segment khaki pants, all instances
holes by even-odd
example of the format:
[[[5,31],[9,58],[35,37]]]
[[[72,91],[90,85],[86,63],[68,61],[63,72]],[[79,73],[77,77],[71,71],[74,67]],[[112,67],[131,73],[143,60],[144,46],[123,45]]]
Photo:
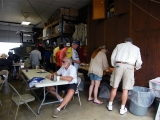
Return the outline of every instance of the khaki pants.
[[[133,65],[118,63],[117,62],[114,68],[114,70],[111,76],[110,81],[110,85],[114,88],[118,88],[120,82],[122,79],[122,88],[125,89],[129,90],[133,89],[134,83],[134,67]]]

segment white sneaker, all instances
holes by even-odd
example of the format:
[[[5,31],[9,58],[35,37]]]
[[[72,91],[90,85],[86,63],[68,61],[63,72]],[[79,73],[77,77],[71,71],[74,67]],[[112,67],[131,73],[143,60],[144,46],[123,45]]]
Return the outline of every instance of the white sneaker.
[[[127,108],[123,108],[125,109],[120,109],[120,114],[122,115],[126,113],[127,112]]]
[[[108,105],[107,107],[109,111],[112,111],[113,107],[112,105]]]

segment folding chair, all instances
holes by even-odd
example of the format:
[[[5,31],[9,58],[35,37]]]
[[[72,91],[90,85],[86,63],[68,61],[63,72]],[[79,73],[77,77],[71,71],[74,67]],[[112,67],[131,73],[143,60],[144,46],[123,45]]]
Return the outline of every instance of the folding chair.
[[[8,77],[9,71],[7,70],[1,70],[0,73],[0,75],[4,75],[5,79],[4,80],[0,80],[0,88],[1,90],[4,84],[4,82],[7,86],[10,91],[10,89],[8,85]]]
[[[25,91],[21,93],[25,93],[26,95],[26,92],[30,90],[40,102],[41,102],[41,101],[37,95],[35,94],[34,90],[38,89],[42,89],[40,88],[33,87],[31,88],[30,89],[28,81],[25,79],[23,75],[21,75],[21,77],[23,80],[23,84],[27,85],[26,86]],[[24,85],[22,85],[21,92],[22,90]]]
[[[76,97],[79,101],[79,103],[81,107],[81,102],[78,88],[81,82],[81,78],[79,77],[77,77],[78,82],[77,80],[78,83],[77,84],[77,88],[73,96],[73,101]],[[67,104],[62,108],[65,109],[68,104]],[[77,96],[78,97],[75,96],[76,94]]]
[[[27,103],[35,100],[35,97],[29,94],[26,94],[20,95],[16,89],[10,84],[8,83],[13,93],[11,99],[10,108],[9,106],[8,116],[11,110],[11,112],[16,115],[15,116],[14,120],[16,120],[17,114],[18,114],[18,110],[20,105],[25,104],[32,112],[36,117],[37,115],[30,107]],[[12,105],[12,104],[13,101],[17,106],[17,109],[15,114],[11,109]]]

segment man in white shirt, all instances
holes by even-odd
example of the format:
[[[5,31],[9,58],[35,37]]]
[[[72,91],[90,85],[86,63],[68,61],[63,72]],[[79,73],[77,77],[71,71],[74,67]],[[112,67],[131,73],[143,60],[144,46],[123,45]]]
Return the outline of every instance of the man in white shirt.
[[[41,54],[38,50],[38,47],[35,47],[35,50],[31,51],[30,56],[30,62],[32,65],[32,69],[35,69],[37,65],[38,67],[40,64],[40,60],[42,59]]]
[[[77,89],[77,73],[76,68],[72,65],[72,61],[71,58],[69,58],[65,57],[62,61],[62,67],[56,72],[52,75],[51,74],[50,79],[53,79],[54,75],[59,76],[60,76],[60,80],[64,80],[69,82],[68,83],[67,85],[60,85],[58,88],[62,90],[62,89],[66,91],[67,93],[65,97],[64,96],[64,100],[60,95],[57,96],[61,103],[59,107],[54,110],[53,113],[52,117],[56,118],[57,116],[58,118],[58,114],[63,107],[68,104],[69,100],[70,101],[74,94],[76,89]],[[55,88],[53,87],[48,87],[48,91],[53,95],[57,95],[55,93]]]
[[[78,40],[74,40],[76,41],[73,41],[72,46],[72,61],[74,66],[75,66],[77,70],[77,72],[79,67],[80,61],[79,56],[77,51],[75,50],[77,49],[79,45],[79,41]]]
[[[117,91],[117,89],[122,78],[123,83],[122,88],[123,89],[122,96],[122,101],[121,105],[120,114],[123,114],[127,112],[127,108],[125,106],[128,96],[128,90],[129,90],[133,89],[134,83],[134,71],[140,69],[142,64],[141,56],[140,51],[140,49],[136,46],[132,44],[132,39],[130,38],[126,38],[125,41],[125,43],[118,44],[114,50],[111,56],[111,63],[113,67],[114,65],[114,70],[111,76],[110,80],[110,84],[112,87],[111,93],[110,96],[110,100],[108,105],[107,108],[111,111],[113,107],[112,105]]]

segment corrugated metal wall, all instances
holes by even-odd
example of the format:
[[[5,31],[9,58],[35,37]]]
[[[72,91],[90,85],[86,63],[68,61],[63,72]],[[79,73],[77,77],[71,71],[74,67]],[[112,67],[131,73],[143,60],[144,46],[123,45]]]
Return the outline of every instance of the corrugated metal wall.
[[[32,31],[32,27],[25,27],[18,25],[15,26],[15,25],[7,23],[5,24],[1,24],[0,22],[0,42],[9,42],[16,43],[20,43],[20,38],[19,34],[16,34],[17,31],[19,31],[23,30],[27,32],[31,32]]]

